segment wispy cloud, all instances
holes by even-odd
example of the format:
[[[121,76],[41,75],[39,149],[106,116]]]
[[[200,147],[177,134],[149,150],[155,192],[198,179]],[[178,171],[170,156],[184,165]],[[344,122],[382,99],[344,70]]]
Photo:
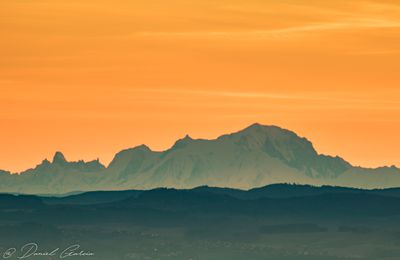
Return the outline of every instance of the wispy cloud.
[[[394,49],[390,50],[390,49],[388,50],[371,50],[359,51],[355,51],[347,53],[349,55],[395,55],[400,54],[400,49]]]
[[[305,96],[301,95],[291,94],[273,93],[261,92],[250,92],[228,91],[223,91],[217,90],[213,91],[201,90],[177,89],[173,88],[156,88],[150,89],[136,89],[131,91],[138,92],[167,93],[176,94],[191,95],[208,96],[221,97],[244,98],[255,98],[278,99],[310,99],[310,97]]]
[[[318,32],[337,30],[357,29],[368,28],[400,28],[400,20],[395,20],[380,18],[371,18],[359,17],[357,18],[349,18],[340,20],[333,22],[326,22],[307,24],[299,26],[295,26],[280,28],[258,29],[256,30],[220,31],[152,31],[138,32],[137,35],[144,36],[180,37],[221,37],[244,36],[269,37],[276,37],[293,35],[297,33]]]
[[[362,95],[359,93],[333,92],[326,91],[317,93],[306,93],[302,94],[294,93],[262,92],[250,92],[215,90],[195,90],[167,88],[157,88],[153,89],[142,89],[128,90],[137,93],[151,93],[158,94],[157,97],[165,97],[162,99],[169,99],[161,94],[173,94],[172,96],[176,99],[183,99],[194,95],[198,97],[209,98],[225,98],[225,101],[229,99],[235,100],[240,99],[249,107],[249,104],[258,105],[267,100],[271,100],[281,101],[282,104],[291,103],[299,101],[298,105],[312,107],[316,108],[321,107],[344,108],[358,108],[367,109],[371,107],[385,109],[398,110],[400,107],[396,98],[400,94],[396,92],[392,93],[394,100],[390,100],[376,95]]]

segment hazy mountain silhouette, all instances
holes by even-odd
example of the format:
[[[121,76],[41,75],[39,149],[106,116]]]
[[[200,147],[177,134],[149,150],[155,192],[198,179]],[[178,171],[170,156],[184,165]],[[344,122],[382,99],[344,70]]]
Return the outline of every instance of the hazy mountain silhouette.
[[[155,151],[144,145],[124,150],[116,154],[114,158],[107,168],[97,160],[86,162],[82,161],[74,162],[68,162],[60,151],[56,153],[52,161],[45,160],[33,169],[28,170],[17,175],[12,175],[6,172],[0,172],[0,191],[5,192],[47,194],[58,194],[79,191],[104,190],[149,189],[159,187],[190,188],[205,185],[211,186],[247,189],[275,183],[293,183],[319,185],[333,185],[364,188],[379,188],[400,186],[400,170],[395,167],[385,167],[374,169],[367,169],[353,166],[342,158],[318,154],[311,142],[291,131],[274,126],[265,126],[258,124],[254,124],[238,132],[221,136],[213,140],[195,139],[187,136],[177,141],[170,149],[161,152]]]

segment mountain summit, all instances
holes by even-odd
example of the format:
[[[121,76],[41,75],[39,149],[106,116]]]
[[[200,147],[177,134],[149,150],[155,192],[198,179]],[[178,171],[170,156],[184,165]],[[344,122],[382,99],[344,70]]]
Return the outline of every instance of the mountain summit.
[[[61,152],[57,151],[54,156],[52,162],[53,163],[65,163],[67,162],[64,155]]]
[[[104,167],[98,160],[88,161],[68,162],[61,152],[56,152],[51,163],[46,160],[35,168],[25,171],[18,175],[14,175],[4,172],[0,175],[0,192],[35,193],[45,193],[56,194],[76,191],[130,189],[148,189],[160,187],[189,188],[203,185],[247,189],[275,183],[293,183],[319,185],[334,185],[365,188],[376,188],[400,186],[400,171],[395,167],[385,167],[374,169],[366,169],[352,166],[342,158],[319,154],[314,148],[311,142],[291,131],[275,126],[269,126],[258,124],[253,124],[245,129],[210,140],[202,139],[194,139],[187,135],[178,141],[169,149],[161,152],[153,151],[145,144],[118,152],[108,167]]]

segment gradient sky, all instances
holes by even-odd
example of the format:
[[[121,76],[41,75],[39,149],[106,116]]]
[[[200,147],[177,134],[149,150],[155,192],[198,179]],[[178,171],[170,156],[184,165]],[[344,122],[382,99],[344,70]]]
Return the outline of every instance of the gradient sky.
[[[188,134],[195,138],[214,138],[221,134],[239,130],[254,122],[278,125],[290,129],[311,140],[319,152],[343,157],[354,164],[372,167],[383,165],[400,165],[400,6],[399,0],[360,1],[350,0],[219,0],[168,0],[0,0],[0,169],[19,171],[35,165],[45,157],[50,158],[55,150],[62,150],[69,160],[100,158],[103,163],[108,163],[119,150],[145,143],[155,150],[168,149],[176,139]]]

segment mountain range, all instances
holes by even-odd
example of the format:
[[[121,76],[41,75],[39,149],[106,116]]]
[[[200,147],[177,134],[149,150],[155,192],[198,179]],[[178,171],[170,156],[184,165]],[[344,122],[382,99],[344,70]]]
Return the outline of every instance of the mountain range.
[[[217,187],[224,187],[246,189],[277,183],[290,183],[320,185],[330,185],[361,188],[384,188],[400,186],[400,170],[394,166],[371,169],[353,166],[342,158],[319,154],[314,148],[311,142],[291,131],[275,126],[269,126],[254,124],[245,129],[210,140],[202,139],[193,139],[187,136],[177,141],[170,149],[163,151],[152,151],[149,147],[142,145],[118,152],[108,166],[104,166],[97,160],[86,162],[82,161],[72,162],[67,161],[61,152],[56,152],[51,162],[46,159],[34,168],[15,174],[5,171],[0,171],[0,192],[24,194],[63,194],[86,191],[105,190],[151,189],[159,187],[190,188],[205,185]]]

